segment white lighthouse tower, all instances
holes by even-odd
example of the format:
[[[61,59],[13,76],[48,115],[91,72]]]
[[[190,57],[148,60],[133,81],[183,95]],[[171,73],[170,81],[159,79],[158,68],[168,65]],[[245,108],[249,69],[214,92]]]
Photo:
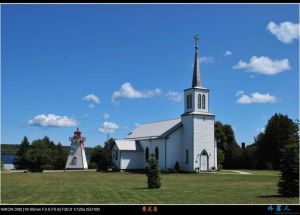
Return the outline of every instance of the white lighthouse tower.
[[[71,147],[66,164],[65,169],[86,169],[88,168],[85,151],[84,148],[85,137],[83,137],[82,138],[81,133],[78,128],[77,129],[74,133],[74,136],[69,138],[69,139],[71,142]]]

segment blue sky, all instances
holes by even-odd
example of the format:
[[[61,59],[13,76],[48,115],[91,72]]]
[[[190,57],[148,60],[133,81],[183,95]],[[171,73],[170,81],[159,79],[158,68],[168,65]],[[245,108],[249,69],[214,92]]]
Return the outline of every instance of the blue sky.
[[[69,145],[68,140],[78,125],[87,139],[86,146],[102,145],[108,134],[112,137],[119,139],[126,136],[138,124],[177,118],[183,113],[183,105],[182,94],[184,89],[191,87],[194,51],[194,36],[196,32],[199,36],[200,71],[202,85],[210,89],[210,111],[216,115],[216,120],[232,125],[238,142],[252,143],[253,139],[266,124],[268,119],[276,112],[286,114],[293,119],[298,119],[299,43],[299,5],[279,5],[1,5],[2,50],[1,61],[2,143],[13,144],[20,143],[26,134],[30,141],[47,135],[51,139],[64,145]]]

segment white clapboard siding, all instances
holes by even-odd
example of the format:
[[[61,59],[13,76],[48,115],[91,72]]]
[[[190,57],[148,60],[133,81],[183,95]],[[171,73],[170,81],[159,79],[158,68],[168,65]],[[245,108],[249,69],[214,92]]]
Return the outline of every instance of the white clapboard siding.
[[[178,160],[179,166],[181,166],[181,145],[181,141],[182,131],[183,127],[180,127],[171,134],[170,134],[168,139],[167,137],[166,152],[167,159],[166,166],[167,166],[166,170],[171,169],[171,170],[175,168],[175,165]]]
[[[206,151],[209,156],[209,169],[214,166],[215,166],[215,153],[214,132],[214,116],[202,115],[195,115],[194,118],[194,169],[201,166],[200,165],[201,161],[200,156],[203,150],[207,150]]]
[[[121,168],[119,169],[142,169],[143,167],[143,161],[142,163],[143,156],[142,158],[143,153],[142,152],[130,151],[121,151],[120,155],[121,163]]]

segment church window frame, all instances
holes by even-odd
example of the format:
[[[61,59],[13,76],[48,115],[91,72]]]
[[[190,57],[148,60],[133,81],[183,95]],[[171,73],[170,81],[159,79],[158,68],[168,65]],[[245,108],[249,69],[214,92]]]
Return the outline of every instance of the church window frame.
[[[186,108],[189,109],[189,95],[186,95]]]
[[[206,106],[205,101],[205,94],[203,94],[202,97],[202,109],[205,109],[205,104]]]
[[[190,102],[190,108],[192,108],[193,104],[192,94],[190,94],[190,100],[189,98]]]
[[[189,152],[187,148],[186,153],[186,158],[185,163],[188,164],[189,164]]]
[[[157,146],[155,149],[155,156],[156,160],[159,160],[159,148]]]
[[[201,109],[201,94],[198,94],[198,109]]]
[[[145,161],[148,162],[149,162],[149,149],[150,148],[146,147],[145,154]]]

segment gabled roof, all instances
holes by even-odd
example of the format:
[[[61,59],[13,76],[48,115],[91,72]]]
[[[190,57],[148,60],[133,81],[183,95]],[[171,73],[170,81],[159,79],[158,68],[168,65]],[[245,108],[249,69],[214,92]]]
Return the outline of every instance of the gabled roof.
[[[178,127],[182,126],[180,117],[179,119],[175,119],[171,120],[156,122],[147,124],[143,124],[134,129],[125,139],[152,139],[164,137],[168,135],[178,128]]]
[[[119,150],[128,151],[142,151],[142,149],[140,145],[134,140],[126,140],[122,139],[124,140],[115,140],[116,145]]]

